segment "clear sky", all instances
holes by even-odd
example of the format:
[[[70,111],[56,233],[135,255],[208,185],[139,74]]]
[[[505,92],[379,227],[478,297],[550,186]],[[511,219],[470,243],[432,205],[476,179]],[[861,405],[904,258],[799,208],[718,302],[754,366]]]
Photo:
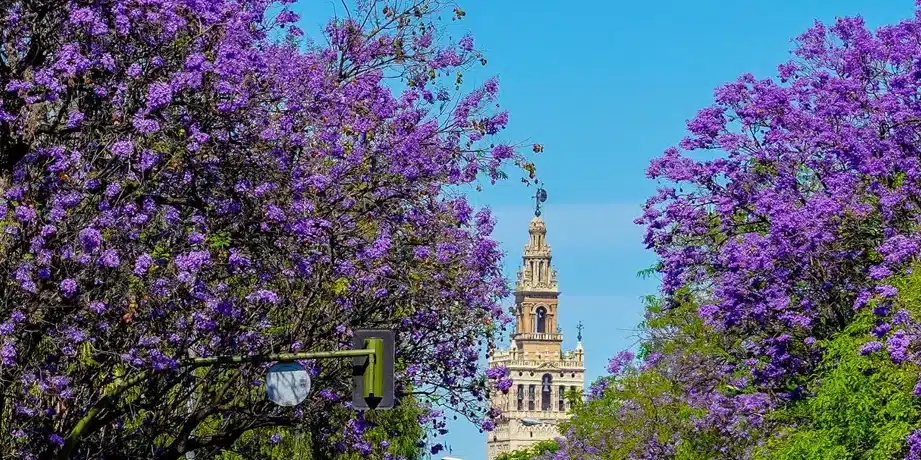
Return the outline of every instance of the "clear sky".
[[[451,35],[472,32],[490,64],[465,79],[478,83],[495,74],[500,78],[500,102],[510,113],[509,127],[502,135],[505,141],[541,142],[547,150],[536,158],[539,176],[546,184],[549,197],[544,214],[561,287],[560,320],[567,348],[575,347],[576,323],[583,321],[588,382],[600,376],[609,357],[636,344],[635,326],[642,320],[641,296],[656,292],[657,280],[639,280],[635,273],[655,262],[641,242],[642,229],[632,223],[656,184],[644,177],[648,162],[685,135],[685,121],[712,101],[713,89],[747,71],[759,77],[775,76],[776,65],[788,59],[791,39],[807,29],[816,19],[829,22],[840,16],[862,15],[871,26],[895,22],[913,14],[914,0],[774,0],[767,2],[728,0],[586,0],[579,2],[552,0],[457,0],[468,14]],[[527,238],[527,224],[533,214],[533,190],[513,181],[470,197],[475,204],[491,206],[499,219],[495,235],[507,252],[506,272],[512,280]],[[452,456],[473,460],[486,459],[485,436],[468,422],[454,421],[446,438]],[[306,30],[317,30],[338,0],[300,0]]]

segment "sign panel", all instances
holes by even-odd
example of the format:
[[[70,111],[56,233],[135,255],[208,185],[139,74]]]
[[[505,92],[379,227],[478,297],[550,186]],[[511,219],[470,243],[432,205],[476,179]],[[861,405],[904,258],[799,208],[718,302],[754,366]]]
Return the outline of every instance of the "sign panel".
[[[364,397],[365,389],[365,371],[369,361],[367,357],[359,357],[353,358],[353,396],[352,400],[353,408],[358,410],[377,409],[392,409],[394,402],[394,370],[395,336],[392,330],[359,330],[354,333],[352,340],[353,349],[362,349],[366,347],[365,343],[366,339],[380,339],[382,343],[381,363],[383,367],[382,394],[368,398]]]

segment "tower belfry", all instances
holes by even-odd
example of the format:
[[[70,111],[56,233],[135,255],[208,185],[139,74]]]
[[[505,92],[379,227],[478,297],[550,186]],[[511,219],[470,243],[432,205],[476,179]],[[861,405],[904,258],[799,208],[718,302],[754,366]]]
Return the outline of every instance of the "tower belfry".
[[[557,279],[557,272],[553,266],[551,249],[546,239],[547,232],[545,223],[540,216],[535,216],[528,225],[529,239],[524,248],[521,267],[519,271],[515,287],[516,315],[516,328],[513,337],[524,353],[559,351],[562,343],[562,335],[558,331],[558,319],[557,315],[558,299],[560,292]]]
[[[571,393],[581,394],[584,390],[584,358],[580,333],[579,342],[575,350],[565,352],[562,348],[563,335],[559,325],[559,288],[556,271],[552,264],[552,252],[547,240],[547,227],[541,215],[541,206],[548,196],[542,188],[535,193],[535,214],[528,226],[528,241],[524,247],[521,266],[518,272],[514,292],[516,322],[509,349],[495,352],[490,358],[490,367],[506,366],[514,383],[508,394],[493,394],[490,399],[493,406],[498,408],[503,412],[493,432],[487,434],[488,459],[492,460],[501,453],[524,448],[542,440],[552,439],[560,435],[559,423],[568,418],[570,408],[566,396]]]

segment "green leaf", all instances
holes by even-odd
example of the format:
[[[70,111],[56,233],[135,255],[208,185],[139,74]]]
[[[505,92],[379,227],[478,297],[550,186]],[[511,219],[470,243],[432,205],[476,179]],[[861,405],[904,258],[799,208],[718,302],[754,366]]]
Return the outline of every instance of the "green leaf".
[[[345,294],[348,290],[349,282],[349,278],[341,277],[335,281],[332,289],[334,294],[338,296]]]

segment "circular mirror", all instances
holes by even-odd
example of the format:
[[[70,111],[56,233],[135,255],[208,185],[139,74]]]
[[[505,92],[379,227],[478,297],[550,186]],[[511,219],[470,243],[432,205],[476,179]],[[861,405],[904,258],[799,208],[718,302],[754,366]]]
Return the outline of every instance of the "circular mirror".
[[[302,365],[293,362],[291,363],[280,363],[276,364],[269,369],[266,378],[265,386],[268,399],[277,405],[289,407],[298,405],[305,400],[310,391],[311,381],[308,373]]]

